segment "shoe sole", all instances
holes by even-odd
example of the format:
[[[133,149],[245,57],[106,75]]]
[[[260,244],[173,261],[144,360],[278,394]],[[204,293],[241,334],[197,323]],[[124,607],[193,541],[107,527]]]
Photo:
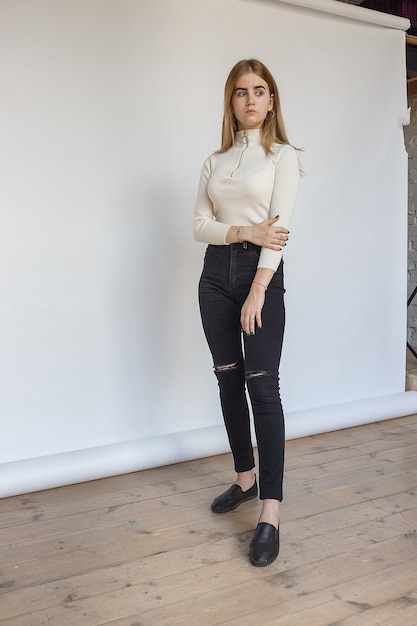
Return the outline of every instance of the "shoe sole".
[[[258,562],[251,559],[250,560],[251,564],[256,567],[265,567],[272,564],[273,563],[277,560],[278,556],[278,553],[274,558],[269,561],[265,563],[258,563]]]

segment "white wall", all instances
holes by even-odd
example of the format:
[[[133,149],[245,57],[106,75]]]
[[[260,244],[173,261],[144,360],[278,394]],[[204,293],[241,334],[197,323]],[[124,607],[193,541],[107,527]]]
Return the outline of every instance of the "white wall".
[[[289,438],[385,417],[379,408],[394,402],[386,417],[417,410],[416,396],[404,393],[406,334],[407,164],[401,127],[406,115],[404,31],[294,6],[286,2],[239,0],[0,0],[0,76],[1,92],[0,193],[0,326],[1,496],[222,452],[227,449],[210,358],[200,328],[196,292],[204,248],[192,240],[192,213],[202,159],[219,146],[223,87],[229,69],[240,58],[254,56],[268,64],[280,84],[285,119],[292,140],[305,149],[302,159],[305,170],[286,257],[288,323],[281,375]],[[348,13],[365,10],[329,0],[316,0],[323,5],[339,5]],[[391,17],[393,26],[407,27],[406,21]],[[347,424],[339,415],[348,402]],[[334,406],[324,420],[321,407]]]

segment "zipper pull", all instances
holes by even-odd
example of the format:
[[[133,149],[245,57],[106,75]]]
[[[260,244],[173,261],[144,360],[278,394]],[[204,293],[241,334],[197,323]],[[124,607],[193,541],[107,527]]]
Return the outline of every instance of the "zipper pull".
[[[242,137],[242,142],[244,145],[240,153],[237,165],[236,166],[232,171],[230,176],[232,178],[241,165],[242,158],[248,147],[248,137],[246,131],[244,131]]]

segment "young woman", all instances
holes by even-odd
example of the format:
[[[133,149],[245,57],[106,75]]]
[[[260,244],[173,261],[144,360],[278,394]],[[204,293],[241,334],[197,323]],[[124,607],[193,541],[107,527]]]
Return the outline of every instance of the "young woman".
[[[285,435],[278,376],[285,321],[282,251],[288,240],[288,226],[298,190],[299,166],[296,150],[289,144],[282,117],[277,85],[269,70],[259,61],[252,59],[239,61],[231,70],[225,85],[224,111],[221,148],[205,161],[201,175],[195,210],[194,239],[208,244],[199,286],[199,303],[204,331],[212,355],[220,392],[221,407],[237,474],[235,483],[212,502],[212,510],[216,513],[226,513],[258,495],[246,387],[250,398],[259,455],[259,482],[262,511],[250,546],[250,560],[256,566],[267,566],[277,558],[279,550],[279,523],[283,476]]]

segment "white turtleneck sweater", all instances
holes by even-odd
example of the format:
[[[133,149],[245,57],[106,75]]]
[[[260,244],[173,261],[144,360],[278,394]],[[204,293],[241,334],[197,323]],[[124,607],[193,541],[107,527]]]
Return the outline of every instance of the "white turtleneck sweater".
[[[255,130],[243,130],[236,133],[234,145],[225,153],[214,153],[206,159],[202,170],[195,209],[194,226],[194,238],[198,241],[214,245],[227,245],[226,236],[231,226],[247,226],[256,224],[279,215],[280,219],[276,222],[277,226],[288,228],[291,215],[297,195],[299,180],[299,165],[296,150],[290,145],[273,144],[272,154],[266,155],[261,143],[261,130]],[[258,268],[267,268],[276,271],[281,260],[282,252],[262,247],[258,264]]]

